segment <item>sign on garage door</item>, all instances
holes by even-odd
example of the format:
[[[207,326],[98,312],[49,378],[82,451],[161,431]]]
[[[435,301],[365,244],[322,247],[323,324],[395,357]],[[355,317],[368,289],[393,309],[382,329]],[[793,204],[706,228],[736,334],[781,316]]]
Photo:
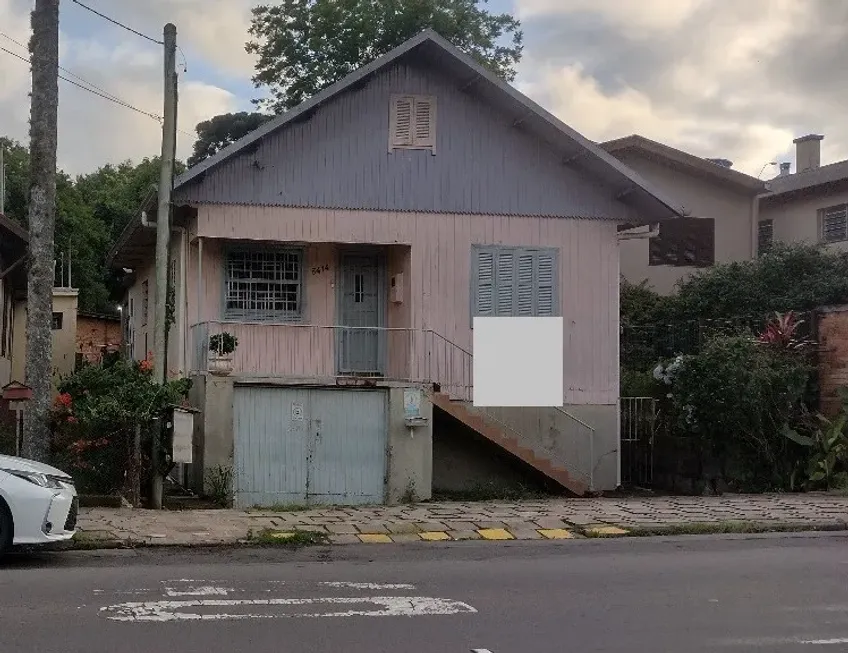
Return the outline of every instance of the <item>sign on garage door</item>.
[[[383,503],[385,494],[387,431],[387,402],[385,392],[376,390],[339,390],[243,386],[235,388],[234,407],[235,467],[234,484],[236,504],[242,507],[279,504],[348,504]]]

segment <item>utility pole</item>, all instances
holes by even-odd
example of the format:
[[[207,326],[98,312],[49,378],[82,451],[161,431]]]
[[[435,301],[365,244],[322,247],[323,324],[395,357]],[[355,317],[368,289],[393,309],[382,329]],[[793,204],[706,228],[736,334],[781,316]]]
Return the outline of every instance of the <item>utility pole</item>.
[[[53,387],[52,358],[52,300],[55,266],[54,260],[57,142],[59,20],[59,0],[36,0],[31,19],[33,34],[30,46],[31,54],[32,80],[30,130],[29,253],[26,332],[27,342],[25,372],[27,384],[32,388],[32,395],[25,412],[22,453],[24,457],[47,462],[50,452],[50,430],[49,417]]]
[[[176,26],[169,22],[164,28],[164,104],[160,178],[158,188],[158,207],[156,223],[156,246],[155,269],[156,285],[154,331],[154,382],[164,384],[167,380],[166,354],[167,350],[167,312],[170,241],[170,216],[176,137],[177,84],[176,79]],[[161,421],[154,425],[153,435],[151,499],[151,508],[158,509],[162,508],[164,478],[161,473],[162,458],[161,453],[161,442],[162,434]]]
[[[4,159],[5,145],[0,142],[0,214],[5,214],[5,168]]]

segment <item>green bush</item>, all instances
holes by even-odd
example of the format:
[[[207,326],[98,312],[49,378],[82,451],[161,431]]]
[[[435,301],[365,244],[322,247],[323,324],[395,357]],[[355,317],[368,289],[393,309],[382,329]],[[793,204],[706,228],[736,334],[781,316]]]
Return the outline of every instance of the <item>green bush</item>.
[[[141,425],[144,439],[142,477],[150,473],[151,426],[153,420],[164,415],[169,405],[183,403],[191,386],[190,379],[180,379],[161,385],[153,382],[151,362],[111,358],[100,365],[84,365],[62,380],[53,413],[53,463],[72,474],[83,492],[102,494],[124,490],[132,461],[136,425]]]
[[[719,336],[708,341],[698,354],[678,358],[657,368],[655,377],[668,387],[668,397],[665,403],[670,425],[677,433],[691,437],[702,467],[708,476],[720,476],[732,487],[739,490],[762,491],[789,487],[798,459],[804,455],[802,449],[782,434],[784,425],[797,423],[803,414],[812,368],[806,357],[760,343],[751,338],[738,336]]]

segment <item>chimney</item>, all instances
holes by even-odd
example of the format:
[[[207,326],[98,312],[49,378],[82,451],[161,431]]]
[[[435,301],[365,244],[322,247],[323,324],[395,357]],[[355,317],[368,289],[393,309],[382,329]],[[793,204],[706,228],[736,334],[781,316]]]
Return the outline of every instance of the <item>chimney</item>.
[[[786,176],[790,174],[791,162],[781,162],[780,165],[780,169],[779,176]]]
[[[793,141],[796,146],[796,171],[798,173],[819,168],[821,159],[821,140],[825,137],[822,135],[810,134],[798,138]]]

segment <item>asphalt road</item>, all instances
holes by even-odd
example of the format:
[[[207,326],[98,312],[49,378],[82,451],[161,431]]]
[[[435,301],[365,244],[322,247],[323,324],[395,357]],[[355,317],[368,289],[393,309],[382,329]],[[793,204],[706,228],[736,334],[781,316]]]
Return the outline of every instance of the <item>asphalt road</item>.
[[[15,556],[0,564],[0,651],[60,653],[246,653],[467,652],[478,649],[499,653],[629,652],[847,651],[848,643],[848,538],[834,534],[817,536],[634,539],[603,541],[344,546],[290,552],[277,550],[68,553]]]

